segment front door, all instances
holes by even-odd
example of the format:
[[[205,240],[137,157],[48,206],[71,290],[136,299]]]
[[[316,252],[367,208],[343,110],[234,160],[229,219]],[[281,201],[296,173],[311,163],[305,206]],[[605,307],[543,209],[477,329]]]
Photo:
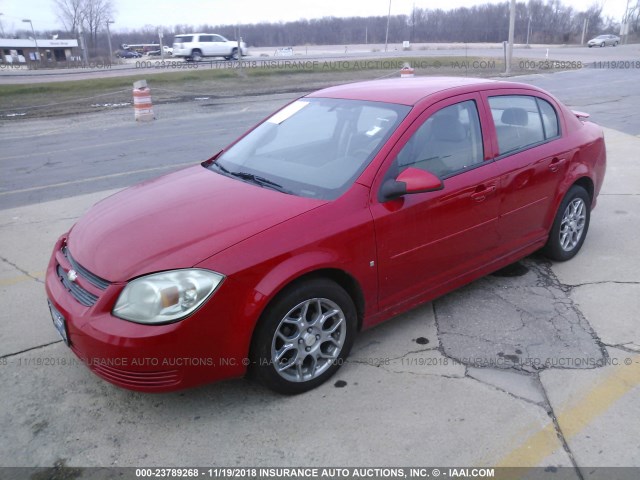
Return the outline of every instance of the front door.
[[[481,103],[476,95],[464,95],[432,105],[423,113],[391,152],[374,185],[374,189],[409,166],[430,171],[442,179],[444,188],[438,191],[407,195],[394,199],[374,198],[371,209],[374,220],[378,250],[379,294],[379,309],[384,310],[418,296],[425,296],[454,279],[472,271],[487,262],[497,246],[497,222],[499,206],[499,177],[494,164],[486,159],[481,122]]]

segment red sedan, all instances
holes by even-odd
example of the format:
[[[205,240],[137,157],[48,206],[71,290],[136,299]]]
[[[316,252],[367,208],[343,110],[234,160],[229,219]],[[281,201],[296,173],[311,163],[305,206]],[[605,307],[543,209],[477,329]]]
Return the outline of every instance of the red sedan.
[[[169,391],[250,373],[272,389],[287,393],[304,392],[326,381],[345,361],[357,332],[435,298],[541,249],[554,261],[571,259],[583,245],[605,172],[606,152],[601,129],[538,88],[511,82],[458,78],[416,78],[364,82],[324,89],[290,103],[205,163],[132,187],[98,203],[57,241],[47,272],[46,287],[54,323],[66,343],[97,375],[119,386],[139,391]]]

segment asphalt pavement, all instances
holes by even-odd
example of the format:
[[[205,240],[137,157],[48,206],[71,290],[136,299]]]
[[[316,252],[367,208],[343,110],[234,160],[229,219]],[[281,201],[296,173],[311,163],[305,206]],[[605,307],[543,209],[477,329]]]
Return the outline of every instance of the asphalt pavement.
[[[241,97],[229,99],[199,98],[190,102],[157,105],[153,108],[157,118],[155,122],[135,123],[132,106],[92,114],[50,119],[0,121],[0,143],[2,147],[0,158],[3,174],[0,178],[0,209],[35,203],[114,188],[124,187],[169,171],[206,160],[274,110],[304,93]],[[596,123],[633,135],[640,135],[640,97],[637,93],[640,69],[589,69],[575,71],[519,76],[512,79],[539,86],[551,92],[570,107],[590,113]]]

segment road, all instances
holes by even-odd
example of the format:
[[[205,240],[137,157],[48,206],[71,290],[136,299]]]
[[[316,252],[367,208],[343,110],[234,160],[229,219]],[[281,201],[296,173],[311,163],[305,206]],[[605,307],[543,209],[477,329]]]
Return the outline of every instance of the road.
[[[68,118],[4,122],[0,130],[2,176],[0,180],[0,209],[127,186],[183,166],[205,160],[275,109],[301,94],[282,94],[258,97],[242,97],[237,99],[205,101],[156,106],[157,121],[136,125],[130,108]],[[634,135],[640,135],[640,96],[636,93],[640,70],[612,69],[584,69],[574,72],[516,77],[517,80],[545,88],[571,107],[591,113],[595,122]]]
[[[400,57],[434,57],[438,56],[503,58],[504,50],[501,44],[416,44],[408,51],[403,51],[400,45],[389,45],[389,51],[384,52],[384,45],[317,46],[295,47],[293,57],[274,57],[275,47],[252,49],[249,56],[243,58],[246,64],[255,64],[258,68],[273,60],[288,61],[328,61],[374,59],[382,60]],[[5,67],[0,69],[0,84],[20,84],[116,77],[134,75],[142,69],[146,72],[150,71],[144,64],[160,65],[183,63],[183,59],[165,58],[165,64],[157,57],[143,57],[139,59],[127,59],[118,65],[91,64],[86,68],[71,68],[60,71],[47,69],[35,70],[17,69]],[[623,61],[640,61],[640,44],[631,44],[614,47],[592,48],[577,46],[535,45],[528,48],[519,45],[514,50],[514,57],[524,59],[540,60],[551,59],[568,62],[580,62],[586,65],[600,62]],[[203,69],[220,64],[226,65],[230,62],[218,59],[208,59],[198,65]],[[152,73],[176,71],[170,67],[163,68],[153,68]]]
[[[2,145],[0,207],[0,386],[0,466],[47,467],[46,472],[18,471],[15,476],[1,470],[9,478],[100,478],[91,466],[361,466],[538,467],[509,478],[599,480],[639,478],[640,456],[637,438],[640,385],[640,258],[637,254],[637,239],[640,235],[640,170],[636,161],[640,145],[635,72],[592,70],[520,78],[547,88],[567,103],[592,113],[607,129],[608,171],[582,252],[569,262],[555,265],[534,254],[509,270],[485,278],[357,336],[350,359],[330,382],[302,396],[282,397],[244,380],[233,380],[178,393],[147,395],[117,389],[92,375],[60,340],[51,324],[43,287],[44,269],[56,238],[70,227],[87,208],[119,188],[205,158],[286,100],[292,95],[160,106],[156,122],[135,125],[132,112],[119,111],[61,119],[9,122],[0,127]],[[610,469],[619,466],[637,467],[629,470]]]

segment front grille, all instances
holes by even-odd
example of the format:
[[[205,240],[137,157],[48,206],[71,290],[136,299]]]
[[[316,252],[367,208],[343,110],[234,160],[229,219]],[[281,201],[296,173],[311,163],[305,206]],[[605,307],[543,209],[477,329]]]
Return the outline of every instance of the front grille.
[[[99,297],[86,290],[76,283],[70,281],[67,277],[67,272],[58,264],[56,271],[61,282],[65,288],[78,302],[87,307],[93,306]]]
[[[80,275],[93,285],[102,290],[105,290],[111,283],[92,273],[86,269],[81,265],[74,260],[67,246],[62,248],[62,252],[65,257],[73,269]]]
[[[171,370],[144,372],[130,371],[103,364],[105,363],[95,362],[89,366],[96,374],[109,381],[117,384],[132,388],[145,388],[149,389],[156,388],[169,387],[179,384],[181,380],[181,376],[178,370]]]

